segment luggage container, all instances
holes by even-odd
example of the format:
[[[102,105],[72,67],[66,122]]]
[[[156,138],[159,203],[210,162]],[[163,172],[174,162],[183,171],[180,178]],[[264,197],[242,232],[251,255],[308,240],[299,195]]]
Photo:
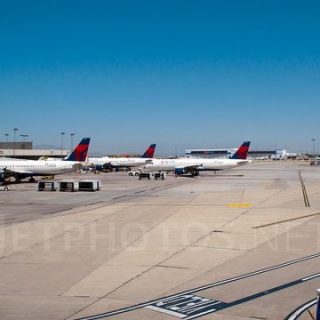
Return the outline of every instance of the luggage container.
[[[164,180],[165,178],[164,173],[158,172],[159,173],[154,173],[154,179],[157,180],[159,179]]]
[[[62,192],[75,192],[79,190],[79,182],[77,181],[61,181],[59,190]]]
[[[81,180],[83,181],[79,181],[79,191],[87,191],[91,192],[98,191],[100,190],[101,182],[98,180]]]
[[[150,180],[151,176],[151,174],[150,173],[146,173],[142,172],[140,173],[139,174],[139,180],[146,179]]]
[[[39,181],[38,184],[38,191],[57,191],[59,188],[59,182],[55,181]]]

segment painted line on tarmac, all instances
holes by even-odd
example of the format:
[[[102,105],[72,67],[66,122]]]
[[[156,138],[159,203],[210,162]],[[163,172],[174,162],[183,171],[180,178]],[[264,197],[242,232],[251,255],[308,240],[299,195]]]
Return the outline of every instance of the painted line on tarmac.
[[[290,266],[296,264],[310,260],[315,259],[320,257],[320,252],[315,254],[310,255],[283,263],[272,266],[241,275],[216,282],[209,284],[204,286],[198,287],[175,294],[164,297],[135,305],[107,312],[80,318],[75,319],[78,320],[93,320],[100,319],[132,311],[152,305],[163,300],[163,299],[176,298],[183,295],[195,293],[201,291],[220,286],[234,282],[252,277],[258,275],[276,270]]]
[[[289,282],[266,290],[261,291],[257,293],[235,300],[231,302],[224,302],[210,299],[199,296],[192,295],[188,295],[180,296],[180,300],[176,300],[174,301],[165,299],[146,308],[163,313],[170,314],[185,320],[189,320],[199,318],[199,317],[239,305],[243,304],[276,292],[281,291],[300,284],[320,277],[320,273],[312,275]]]
[[[267,227],[274,225],[290,222],[302,219],[306,219],[307,218],[316,216],[320,215],[320,213],[313,213],[315,214],[311,214],[298,217],[282,220],[266,224],[253,227],[253,229],[257,229]]]
[[[299,307],[295,310],[289,315],[284,319],[286,320],[295,320],[299,318],[303,313],[317,303],[317,298],[316,298],[307,302],[303,305]]]
[[[250,203],[231,203],[227,205],[228,207],[235,208],[249,208],[253,205]]]
[[[320,277],[320,273],[318,273],[310,276],[298,279],[272,288],[267,290],[262,291],[258,293],[245,297],[230,303],[228,307],[230,306],[230,307],[259,298],[266,295],[279,291],[286,289],[291,287]]]
[[[301,174],[301,170],[299,170],[299,178],[302,190],[305,206],[306,207],[310,207],[310,203],[308,197],[305,185]]]

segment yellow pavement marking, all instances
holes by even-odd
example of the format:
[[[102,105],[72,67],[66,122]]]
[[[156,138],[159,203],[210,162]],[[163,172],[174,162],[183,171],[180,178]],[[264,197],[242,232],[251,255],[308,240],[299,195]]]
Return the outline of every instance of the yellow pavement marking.
[[[250,203],[231,203],[226,206],[228,206],[234,208],[248,208],[252,206],[252,204]]]

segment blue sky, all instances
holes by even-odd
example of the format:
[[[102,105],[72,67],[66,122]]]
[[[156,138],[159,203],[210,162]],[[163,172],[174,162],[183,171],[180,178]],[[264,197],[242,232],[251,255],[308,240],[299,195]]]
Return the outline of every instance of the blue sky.
[[[241,0],[175,1],[138,1],[80,1],[4,1],[0,0],[0,103],[2,116],[1,139],[16,126],[21,134],[29,134],[34,143],[60,145],[60,132],[76,132],[75,141],[84,136],[92,137],[92,150],[107,153],[133,151],[142,151],[151,143],[158,143],[159,154],[181,152],[190,147],[233,147],[248,139],[252,141],[252,148],[286,148],[290,151],[312,151],[311,138],[317,138],[317,148],[320,152],[320,1]]]

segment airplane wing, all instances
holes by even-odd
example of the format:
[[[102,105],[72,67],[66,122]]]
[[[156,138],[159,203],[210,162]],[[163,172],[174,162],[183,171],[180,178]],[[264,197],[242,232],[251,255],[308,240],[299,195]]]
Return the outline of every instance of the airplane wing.
[[[32,174],[33,172],[25,170],[9,169],[8,170],[6,166],[5,168],[1,168],[0,171],[2,173],[7,176],[9,176],[19,174],[24,174],[29,175],[27,174]]]

